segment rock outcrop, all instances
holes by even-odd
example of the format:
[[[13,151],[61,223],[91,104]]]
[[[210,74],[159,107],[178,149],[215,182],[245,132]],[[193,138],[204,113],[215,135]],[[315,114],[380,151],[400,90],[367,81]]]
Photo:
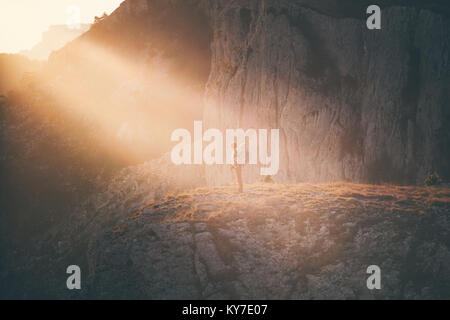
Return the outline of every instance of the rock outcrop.
[[[382,30],[372,31],[367,29],[366,20],[352,16],[352,1],[346,1],[348,8],[333,5],[332,1],[251,1],[211,1],[209,11],[214,34],[212,45],[212,70],[207,84],[204,117],[206,126],[222,129],[229,128],[280,128],[281,168],[274,180],[286,182],[345,180],[374,182],[389,181],[399,183],[422,183],[427,174],[434,169],[449,177],[448,157],[450,111],[448,104],[450,88],[450,20],[443,10],[439,13],[411,5],[382,7]],[[231,174],[220,168],[207,168],[208,183],[219,184],[231,181]],[[248,168],[245,181],[254,181],[259,178],[257,169]],[[362,6],[360,18],[366,14]]]
[[[4,251],[0,273],[0,293],[7,298],[24,298],[275,299],[450,299],[450,194],[448,188],[406,187],[344,183],[312,184],[301,182],[339,181],[421,183],[428,172],[436,170],[446,181],[450,176],[448,164],[449,126],[450,31],[448,10],[436,10],[442,1],[417,2],[383,1],[382,30],[368,31],[355,1],[269,0],[226,1],[222,0],[127,0],[112,14],[101,21],[81,37],[51,56],[48,69],[57,71],[64,65],[63,79],[74,79],[99,61],[95,54],[85,58],[82,44],[95,42],[100,53],[113,51],[126,61],[143,61],[142,74],[152,69],[152,59],[163,59],[169,76],[180,75],[178,67],[183,67],[183,87],[194,78],[196,88],[204,87],[205,106],[203,112],[204,126],[218,128],[279,128],[281,133],[281,170],[273,179],[279,184],[248,184],[260,178],[256,168],[244,167],[246,190],[240,195],[233,186],[215,186],[231,182],[232,175],[228,168],[174,166],[167,157],[122,170],[100,193],[74,207],[67,207],[68,219],[47,229],[29,246]],[[83,272],[83,291],[69,291],[65,287],[67,265],[80,265]],[[382,290],[369,291],[366,285],[369,265],[378,265],[382,272]],[[109,65],[98,65],[101,77],[88,79],[82,84],[93,91]],[[116,87],[112,86],[97,94],[99,101]],[[163,106],[174,113],[172,101]]]
[[[449,189],[339,184],[259,185],[249,186],[244,194],[240,194],[232,187],[194,190],[147,203],[114,228],[98,231],[91,239],[87,255],[89,274],[87,298],[204,299],[448,299],[450,291],[450,250]],[[382,290],[369,290],[366,285],[367,269],[371,265],[380,266],[382,274]]]
[[[79,39],[51,56],[50,65],[60,69],[71,64],[73,69],[80,69],[85,63],[82,42],[88,41],[128,61],[138,62],[144,78],[154,70],[154,61],[162,61],[170,78],[183,80],[183,85],[195,87],[199,97],[204,96],[203,114],[195,105],[201,104],[201,100],[168,103],[162,109],[184,114],[183,121],[161,117],[168,130],[147,130],[165,133],[157,140],[168,141],[172,128],[189,125],[203,116],[205,128],[280,128],[281,167],[274,179],[279,182],[316,182],[346,180],[355,182],[421,184],[429,173],[437,171],[445,180],[449,180],[450,110],[448,104],[450,88],[450,10],[444,0],[423,1],[383,0],[378,3],[382,9],[382,30],[368,30],[366,26],[366,10],[371,1],[338,0],[247,0],[241,1],[219,0],[126,0],[116,11],[98,23]],[[208,185],[221,185],[231,182],[232,176],[228,168],[207,167],[206,174]],[[144,99],[142,106],[130,101],[121,105],[134,104],[139,112],[159,115],[160,110]],[[249,167],[244,170],[245,181],[252,182],[260,179],[258,168]],[[98,63],[95,59],[85,69],[94,71]],[[117,92],[121,88],[111,87],[110,91]],[[149,88],[149,97],[154,95]]]

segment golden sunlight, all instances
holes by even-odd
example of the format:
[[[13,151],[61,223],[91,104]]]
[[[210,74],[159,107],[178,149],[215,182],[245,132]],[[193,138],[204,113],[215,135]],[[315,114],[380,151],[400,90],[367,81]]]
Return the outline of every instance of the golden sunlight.
[[[95,16],[101,16],[105,11],[108,15],[117,8],[123,0],[45,0],[36,1],[32,0],[16,0],[12,1],[2,1],[0,9],[0,52],[5,53],[17,53],[23,50],[29,49],[35,44],[40,41],[42,34],[52,25],[63,25],[68,23],[71,19],[75,20],[79,20],[79,23],[92,23]]]

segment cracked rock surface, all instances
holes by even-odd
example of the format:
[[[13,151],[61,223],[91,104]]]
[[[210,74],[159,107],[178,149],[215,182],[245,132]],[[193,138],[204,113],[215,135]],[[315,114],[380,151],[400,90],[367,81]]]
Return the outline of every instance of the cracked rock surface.
[[[243,194],[236,193],[234,187],[199,189],[148,203],[136,213],[113,229],[102,230],[90,243],[88,252],[89,270],[89,296],[99,298],[198,299],[409,299],[450,298],[450,219],[448,215],[450,196],[448,189],[377,186],[338,183],[314,185],[276,185],[266,184],[249,186]],[[367,290],[367,269],[371,265],[379,265],[382,276],[382,290]]]
[[[277,182],[289,183],[343,181],[378,183],[387,181],[399,184],[421,184],[433,167],[446,176],[448,171],[447,154],[449,119],[448,96],[450,89],[450,20],[443,10],[432,11],[416,5],[411,1],[387,1],[382,7],[382,29],[374,32],[367,29],[362,1],[239,1],[209,1],[209,15],[214,36],[211,44],[212,56],[211,70],[205,93],[204,128],[278,128],[280,132],[280,170],[274,178]],[[207,182],[211,185],[228,183],[232,181],[223,166],[206,167]],[[259,167],[244,173],[244,181],[258,181]],[[351,8],[356,8],[357,18],[351,15]]]

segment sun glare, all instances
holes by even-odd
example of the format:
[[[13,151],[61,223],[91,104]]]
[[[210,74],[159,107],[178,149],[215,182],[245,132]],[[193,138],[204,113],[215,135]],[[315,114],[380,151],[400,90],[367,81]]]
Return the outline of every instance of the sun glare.
[[[105,11],[108,15],[117,8],[123,0],[97,0],[93,1],[89,0],[42,0],[38,1],[30,0],[15,0],[13,1],[1,1],[0,6],[0,53],[17,53],[23,50],[27,50],[40,41],[42,34],[52,25],[58,25],[65,24],[69,21],[72,13],[71,8],[75,7],[78,8],[80,23],[92,23],[95,16],[101,16]]]
[[[200,102],[202,97],[200,92],[179,83],[176,77],[168,77],[166,67],[163,63],[154,62],[147,68],[143,69],[139,62],[117,54],[98,44],[88,40],[79,40],[71,50],[71,54],[75,56],[79,64],[70,64],[62,63],[51,64],[50,68],[57,66],[58,70],[48,70],[50,74],[59,74],[57,78],[42,76],[36,79],[42,89],[52,96],[57,107],[64,108],[77,117],[87,119],[95,123],[99,138],[103,138],[115,151],[118,156],[127,158],[132,162],[138,158],[140,151],[151,150],[163,151],[167,149],[171,130],[183,126],[183,120],[194,117],[190,113],[199,108],[195,104]],[[116,88],[112,95],[105,94],[103,87],[110,88]],[[56,56],[51,59],[68,59]],[[174,106],[182,109],[174,110]]]

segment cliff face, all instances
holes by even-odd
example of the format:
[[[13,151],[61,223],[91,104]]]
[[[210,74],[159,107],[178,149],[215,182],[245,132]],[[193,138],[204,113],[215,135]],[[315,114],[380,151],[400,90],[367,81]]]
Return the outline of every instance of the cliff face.
[[[67,60],[78,69],[79,62],[86,63],[75,48],[84,41],[91,41],[131,61],[138,62],[144,75],[151,72],[153,60],[161,60],[169,67],[168,76],[183,79],[188,86],[195,87],[204,98],[203,119],[205,128],[280,128],[280,169],[274,179],[279,182],[311,182],[344,180],[375,183],[384,182],[421,184],[428,173],[436,171],[445,179],[449,179],[450,111],[448,104],[450,88],[450,22],[448,5],[438,0],[428,2],[393,0],[379,1],[382,8],[382,30],[368,30],[366,26],[366,9],[369,1],[253,0],[240,1],[218,0],[207,1],[197,0],[127,0],[112,14],[76,41],[51,57],[50,64],[67,65]],[[185,114],[182,122],[162,117],[160,123],[169,124],[159,140],[168,140],[172,129],[188,125],[202,117],[198,108],[192,106],[201,104],[201,100],[172,103],[162,108],[147,105],[154,94],[148,91],[147,102],[137,107],[157,118],[161,109]],[[233,181],[232,171],[223,167],[206,167],[207,180],[209,185],[225,184]],[[244,170],[245,181],[250,183],[260,179],[258,167],[246,166]],[[99,66],[95,59],[86,69],[93,70]],[[112,85],[110,92],[120,92],[120,86]],[[180,104],[190,106],[183,109]]]
[[[153,0],[126,0],[119,9],[49,58],[48,69],[61,73],[55,79],[80,96],[86,92],[89,111],[101,105],[107,108],[98,113],[105,115],[112,111],[111,95],[122,87],[114,81],[135,80],[149,77],[157,60],[162,61],[169,78],[181,77],[183,86],[198,88],[204,100],[204,127],[227,128],[279,128],[281,132],[281,168],[274,180],[284,182],[339,180],[367,181],[418,182],[432,169],[448,180],[449,110],[449,14],[431,5],[442,1],[428,1],[426,7],[414,5],[397,6],[405,1],[384,1],[382,31],[368,31],[352,0],[297,1]],[[30,226],[40,236],[32,239],[29,232],[24,233],[32,244],[16,249],[3,241],[0,277],[0,296],[8,298],[230,298],[313,299],[325,298],[448,299],[450,290],[449,189],[364,185],[341,182],[325,184],[248,184],[260,178],[257,168],[245,167],[246,192],[238,194],[232,186],[193,189],[205,185],[201,166],[174,166],[167,156],[123,170],[104,187],[105,191],[75,205],[61,198],[61,207],[52,212],[70,212],[69,217],[49,226],[34,205],[25,208],[41,221],[42,226],[10,209],[11,216],[25,218],[15,224]],[[124,107],[124,118],[144,109],[153,117],[139,117],[143,122],[168,124],[160,136],[168,138],[172,129],[199,118],[193,110],[180,110],[179,100],[157,101],[150,86],[144,86],[142,97],[146,101],[131,111],[125,107],[135,105],[135,95],[114,107]],[[7,128],[5,137],[18,139],[8,160],[23,153],[23,141],[36,147],[35,140],[48,141],[43,152],[55,159],[58,144],[36,130],[24,135],[22,126]],[[85,291],[77,292],[64,289],[67,265],[81,266]],[[95,53],[111,53],[115,61],[134,62],[131,74],[113,73],[115,65],[84,49],[94,44]],[[24,171],[42,190],[47,173],[56,171],[44,161],[25,161],[44,169]],[[367,291],[367,266],[374,264],[381,267],[383,291]],[[231,182],[230,169],[206,167],[205,176],[210,185]],[[48,192],[48,199],[17,193],[14,202],[53,204],[55,193]],[[53,136],[67,136],[66,122]],[[61,166],[61,176],[80,175]],[[174,113],[182,114],[183,121],[174,123]],[[98,152],[95,159],[113,159]],[[12,229],[3,216],[1,225]],[[76,154],[90,154],[80,147]],[[61,178],[55,188],[67,182]],[[18,123],[31,117],[20,117]],[[8,193],[1,193],[9,202]]]
[[[242,1],[238,3],[227,1],[211,1],[208,10],[214,34],[212,45],[212,65],[206,91],[204,118],[207,127],[226,128],[280,128],[280,170],[275,180],[285,182],[345,180],[374,182],[421,183],[430,170],[436,170],[445,177],[449,176],[448,156],[450,112],[448,105],[450,86],[449,50],[450,46],[450,21],[446,15],[414,6],[390,6],[382,9],[382,30],[372,31],[367,29],[365,19],[344,15],[332,1],[313,2],[303,1]],[[208,183],[213,184],[230,182],[233,177],[228,169],[208,167],[207,172]],[[245,167],[246,181],[254,181],[259,178],[256,168]],[[361,17],[366,15],[362,7]],[[351,1],[345,3],[351,8]]]

